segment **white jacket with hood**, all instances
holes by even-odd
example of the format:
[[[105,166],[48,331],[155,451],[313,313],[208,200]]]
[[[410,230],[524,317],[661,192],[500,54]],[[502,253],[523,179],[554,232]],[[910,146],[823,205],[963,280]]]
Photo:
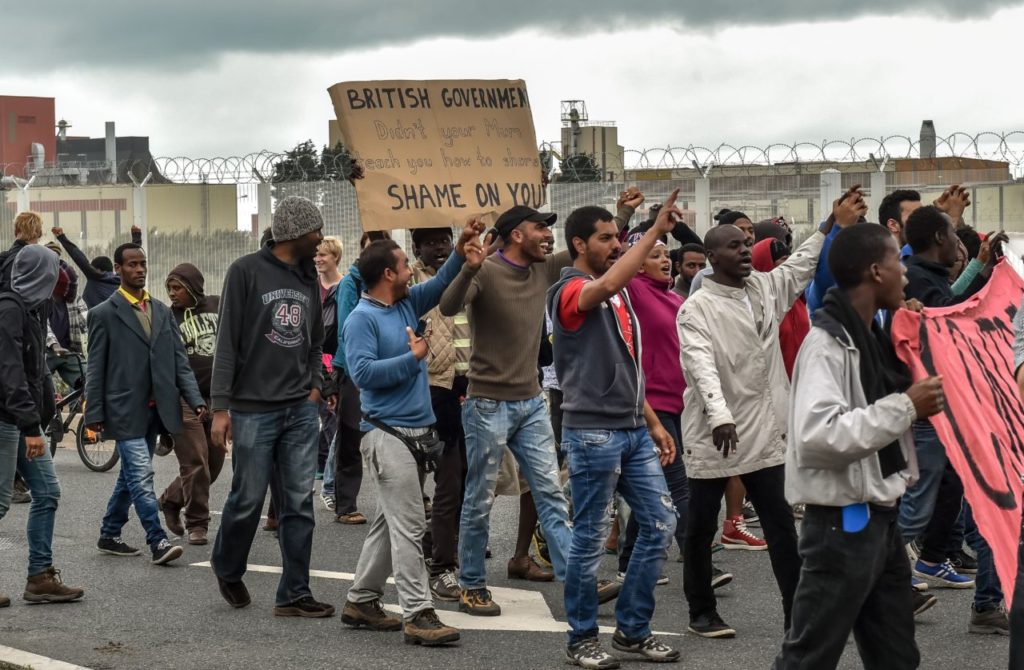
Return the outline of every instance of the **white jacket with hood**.
[[[905,393],[893,393],[868,405],[860,379],[860,354],[849,335],[838,322],[819,316],[801,348],[794,368],[789,417],[790,425],[785,476],[786,499],[792,504],[844,506],[856,503],[872,503],[891,506],[918,477],[917,459],[910,429],[917,415],[912,402]],[[907,466],[904,470],[883,478],[877,451],[898,440]]]

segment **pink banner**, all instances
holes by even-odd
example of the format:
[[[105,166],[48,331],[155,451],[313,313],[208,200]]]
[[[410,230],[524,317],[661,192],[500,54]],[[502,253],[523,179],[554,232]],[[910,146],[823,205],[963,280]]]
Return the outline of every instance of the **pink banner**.
[[[1024,411],[1014,377],[1013,320],[1024,294],[1024,280],[1005,262],[997,266],[987,287],[967,301],[954,307],[925,309],[921,315],[902,309],[893,318],[893,339],[898,355],[910,368],[915,380],[934,375],[943,375],[947,409],[931,420],[962,483],[979,529],[991,548],[1008,607],[1014,590],[1021,522],[1022,476],[1024,472]]]

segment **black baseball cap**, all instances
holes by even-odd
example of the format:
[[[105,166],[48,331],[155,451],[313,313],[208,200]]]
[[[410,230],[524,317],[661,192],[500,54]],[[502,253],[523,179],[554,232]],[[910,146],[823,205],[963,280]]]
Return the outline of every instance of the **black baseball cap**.
[[[544,223],[550,226],[556,222],[557,218],[557,213],[543,213],[524,205],[520,205],[511,208],[502,214],[498,219],[494,226],[498,233],[503,239],[507,240],[512,230],[524,222],[529,221],[540,223]]]

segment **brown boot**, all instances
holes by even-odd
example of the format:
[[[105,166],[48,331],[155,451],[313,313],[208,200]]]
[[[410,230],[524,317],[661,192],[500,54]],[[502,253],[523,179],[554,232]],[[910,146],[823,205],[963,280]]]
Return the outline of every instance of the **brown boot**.
[[[10,605],[10,598],[4,595],[0,594],[0,608],[9,607]]]
[[[189,531],[187,542],[191,545],[206,545],[208,542],[208,531],[204,528],[194,528]]]
[[[364,627],[378,631],[396,631],[402,629],[402,623],[398,618],[388,615],[383,608],[379,599],[366,602],[356,603],[347,600],[341,616],[343,624],[354,627]]]
[[[417,644],[427,646],[433,646],[451,643],[460,639],[460,631],[453,627],[444,625],[438,618],[434,609],[430,608],[417,613],[413,618],[404,624],[404,641],[408,644]]]
[[[64,585],[60,576],[60,571],[51,566],[47,568],[42,572],[29,577],[23,597],[27,601],[33,603],[47,603],[70,602],[80,598],[85,594],[82,589],[68,587]]]
[[[544,570],[530,555],[518,559],[514,558],[509,560],[507,568],[507,574],[509,579],[520,579],[538,582],[548,582],[554,580],[554,575],[552,571]]]
[[[161,505],[161,510],[163,513],[165,524],[168,531],[175,535],[180,537],[185,535],[185,529],[180,516],[180,509],[176,509],[169,506]]]

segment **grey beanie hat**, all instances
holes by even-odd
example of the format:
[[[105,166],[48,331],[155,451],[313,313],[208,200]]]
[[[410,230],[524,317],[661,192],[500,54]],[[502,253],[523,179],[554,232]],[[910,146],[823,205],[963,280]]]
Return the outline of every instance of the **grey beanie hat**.
[[[306,234],[323,228],[324,224],[322,215],[313,203],[307,198],[296,196],[288,196],[279,202],[274,212],[271,226],[274,242],[281,242],[296,239]]]

